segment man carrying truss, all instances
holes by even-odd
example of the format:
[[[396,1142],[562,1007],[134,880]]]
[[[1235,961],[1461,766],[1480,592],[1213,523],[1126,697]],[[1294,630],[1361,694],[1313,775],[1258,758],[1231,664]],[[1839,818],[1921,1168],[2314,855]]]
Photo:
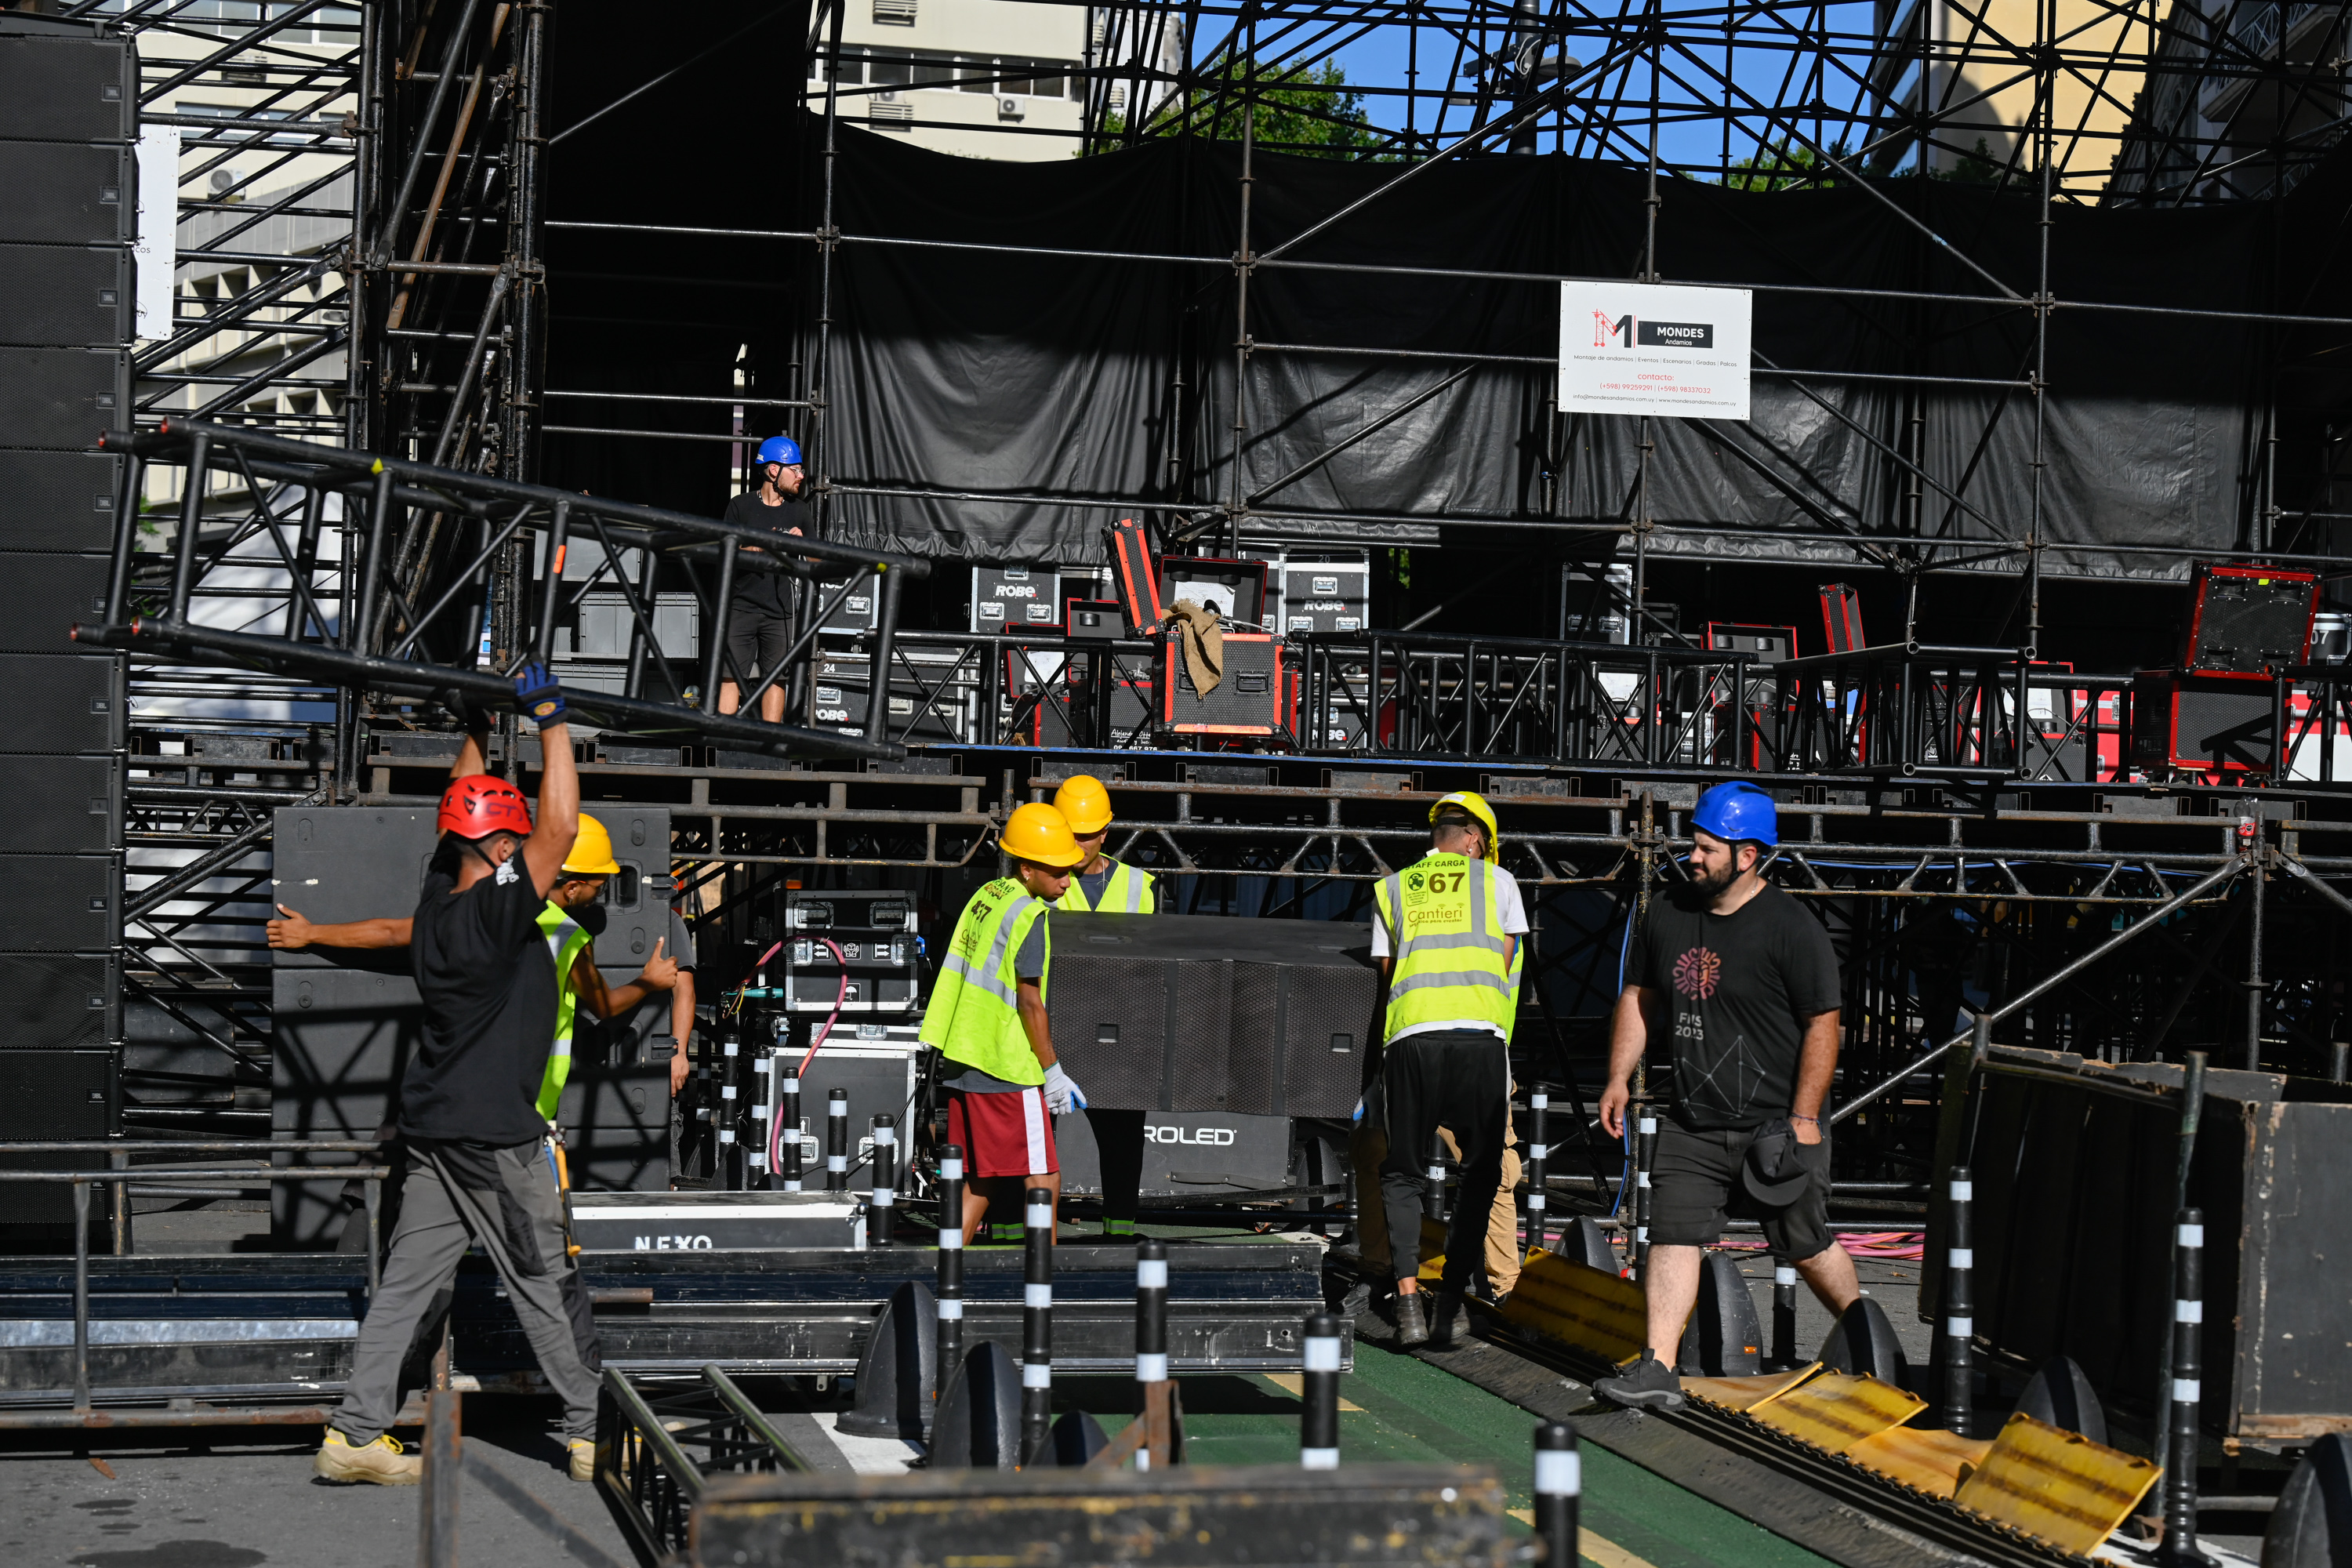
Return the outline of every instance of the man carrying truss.
[[[1662,1121],[1651,1175],[1652,1214],[1645,1284],[1648,1344],[1639,1359],[1593,1387],[1616,1404],[1674,1410],[1685,1402],[1672,1363],[1697,1295],[1702,1247],[1719,1243],[1731,1209],[1759,1217],[1774,1260],[1792,1265],[1834,1315],[1860,1296],[1853,1262],[1829,1232],[1830,1149],[1822,1112],[1838,1052],[1839,973],[1834,952],[1823,926],[1759,873],[1766,851],[1777,844],[1777,805],[1762,789],[1737,781],[1708,789],[1692,811],[1691,881],[1655,897],[1629,957],[1612,1027],[1609,1082],[1600,1100],[1600,1117],[1612,1137],[1623,1138],[1632,1075],[1654,1032],[1667,1032],[1677,1103]]]

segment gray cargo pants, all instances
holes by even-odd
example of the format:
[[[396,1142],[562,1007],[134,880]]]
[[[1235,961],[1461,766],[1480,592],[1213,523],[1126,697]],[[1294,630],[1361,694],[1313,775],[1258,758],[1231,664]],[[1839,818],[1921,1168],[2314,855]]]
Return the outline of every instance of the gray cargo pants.
[[[496,1266],[543,1373],[565,1405],[564,1436],[593,1438],[602,1361],[587,1292],[565,1247],[561,1194],[546,1145],[539,1142],[511,1146],[410,1139],[400,1214],[376,1294],[359,1330],[351,1382],[331,1424],[356,1447],[370,1442],[389,1429],[407,1393],[400,1381],[424,1334],[436,1328],[449,1302],[455,1276],[469,1244],[479,1246]]]

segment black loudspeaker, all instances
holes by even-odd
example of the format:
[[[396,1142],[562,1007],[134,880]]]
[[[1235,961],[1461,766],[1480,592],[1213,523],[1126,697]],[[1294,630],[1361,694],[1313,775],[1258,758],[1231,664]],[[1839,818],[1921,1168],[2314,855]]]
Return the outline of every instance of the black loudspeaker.
[[[2307,662],[2312,627],[2318,605],[2320,580],[2316,573],[2265,567],[2228,566],[2200,563],[2195,569],[2191,616],[2182,655],[2182,669],[2192,674],[2268,674]]]
[[[11,445],[22,448],[88,450],[105,429],[123,424],[130,405],[130,357],[121,352],[79,348],[0,347],[0,429],[8,432]]]
[[[1206,1112],[1146,1110],[1144,1114],[1144,1149],[1139,1193],[1158,1197],[1195,1196],[1207,1203],[1225,1193],[1269,1190],[1286,1185],[1291,1169],[1291,1122],[1289,1118]],[[1055,1118],[1055,1144],[1066,1193],[1094,1194],[1101,1192],[1100,1156],[1090,1121],[1082,1113]],[[1079,1082],[1091,1095],[1094,1085],[1081,1077]]]
[[[64,552],[97,555],[110,553],[121,459],[110,454],[43,451],[0,451],[0,551]]]
[[[2158,670],[2139,672],[2134,679],[2131,741],[2133,763],[2146,771],[2270,773],[2276,747],[2274,685],[2267,678],[2238,676],[2196,677]]]
[[[0,188],[10,191],[11,201],[0,209],[0,241],[58,245],[128,245],[135,238],[136,173],[131,149],[124,145],[0,141]]]
[[[110,954],[0,953],[0,1051],[102,1049],[115,1033],[113,1010],[119,994]]]
[[[117,858],[108,854],[77,855],[0,855],[0,879],[5,881],[9,895],[0,900],[0,952],[66,952],[104,951],[110,946],[121,875]]]
[[[1281,642],[1265,635],[1225,633],[1222,638],[1223,678],[1205,694],[1195,689],[1179,636],[1171,636],[1166,642],[1164,672],[1160,691],[1160,721],[1178,733],[1269,735],[1288,728]]]
[[[1376,1026],[1377,976],[1370,960],[1370,925],[1360,923],[1182,916],[1061,912],[1051,917],[1052,970],[1048,1008],[1056,1049],[1094,1104],[1111,1109],[1203,1111],[1261,1116],[1347,1116],[1360,1097],[1367,1037]]]
[[[136,52],[127,38],[100,37],[95,24],[20,13],[0,15],[0,140],[131,142],[137,138]]]
[[[0,814],[0,855],[59,854],[102,854],[115,847],[121,812],[122,771],[111,756],[17,756],[8,763],[11,790],[7,811]]]
[[[0,754],[68,753],[113,751],[124,745],[123,711],[119,661],[110,655],[0,655],[0,689],[10,693],[11,710],[8,723],[0,726]]]
[[[75,621],[93,621],[102,616],[110,563],[107,556],[15,552],[0,554],[0,570],[9,585],[14,614],[0,618],[0,653],[66,654],[76,650],[68,634]]]
[[[111,1052],[101,1050],[0,1051],[0,1142],[89,1141],[107,1136],[112,1089]],[[69,1226],[73,1212],[69,1184],[8,1184],[6,1204],[0,1205],[0,1232],[21,1226]],[[35,1152],[0,1155],[0,1168],[64,1170],[103,1168],[105,1155]],[[94,1225],[108,1213],[103,1188],[93,1187],[89,1210]]]
[[[0,291],[0,343],[27,346],[121,346],[131,340],[133,323],[133,260],[128,247],[16,244],[0,244],[0,275],[9,279],[9,288]]]

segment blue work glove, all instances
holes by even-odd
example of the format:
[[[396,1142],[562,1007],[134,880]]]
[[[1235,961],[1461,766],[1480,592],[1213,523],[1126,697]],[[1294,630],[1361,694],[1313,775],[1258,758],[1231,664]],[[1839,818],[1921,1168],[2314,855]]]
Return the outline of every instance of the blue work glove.
[[[544,666],[534,663],[524,667],[515,679],[518,709],[522,715],[534,721],[541,731],[552,725],[565,721],[567,710],[561,686]]]

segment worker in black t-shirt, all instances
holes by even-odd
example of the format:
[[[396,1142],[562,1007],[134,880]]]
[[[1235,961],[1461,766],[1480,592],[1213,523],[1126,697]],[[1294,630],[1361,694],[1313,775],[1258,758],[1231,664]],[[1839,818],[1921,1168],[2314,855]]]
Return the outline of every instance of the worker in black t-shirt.
[[[751,569],[739,563],[728,611],[728,653],[735,669],[754,684],[783,659],[793,644],[792,577]],[[803,485],[803,454],[796,441],[782,435],[765,439],[756,455],[761,477],[758,487],[729,500],[722,521],[782,535],[803,535],[808,521],[808,508],[797,499]],[[761,693],[761,718],[769,722],[782,722],[787,694],[781,679]],[[740,705],[740,688],[729,679],[720,684],[719,712],[734,713]]]
[[[536,825],[519,789],[484,772],[484,735],[469,734],[437,814],[441,839],[411,922],[411,968],[423,1001],[423,1037],[401,1083],[399,1129],[409,1151],[400,1219],[357,1340],[348,1387],[313,1463],[318,1475],[332,1480],[413,1485],[422,1467],[388,1432],[405,1394],[400,1377],[423,1336],[430,1333],[469,1245],[490,1257],[548,1382],[562,1401],[572,1479],[593,1480],[595,1405],[602,1364],[588,1300],[569,1242],[555,1143],[535,1105],[554,1037],[559,978],[539,920],[579,831],[579,792],[561,689],[542,667],[531,665],[516,680],[518,708],[540,726],[543,765]]]
[[[1594,1384],[1596,1394],[1621,1405],[1677,1409],[1684,1401],[1672,1363],[1696,1298],[1702,1248],[1719,1243],[1730,1211],[1759,1218],[1775,1262],[1792,1266],[1834,1315],[1860,1297],[1853,1262],[1829,1230],[1830,1152],[1822,1113],[1838,1053],[1839,973],[1835,953],[1822,924],[1760,875],[1759,863],[1778,840],[1776,803],[1755,785],[1732,782],[1706,791],[1692,812],[1691,882],[1656,896],[1631,951],[1613,1021],[1608,1084],[1600,1100],[1600,1117],[1612,1137],[1623,1138],[1631,1078],[1654,1035],[1668,1037],[1677,1101],[1661,1123],[1653,1170],[1645,1290],[1649,1343],[1637,1362]]]

